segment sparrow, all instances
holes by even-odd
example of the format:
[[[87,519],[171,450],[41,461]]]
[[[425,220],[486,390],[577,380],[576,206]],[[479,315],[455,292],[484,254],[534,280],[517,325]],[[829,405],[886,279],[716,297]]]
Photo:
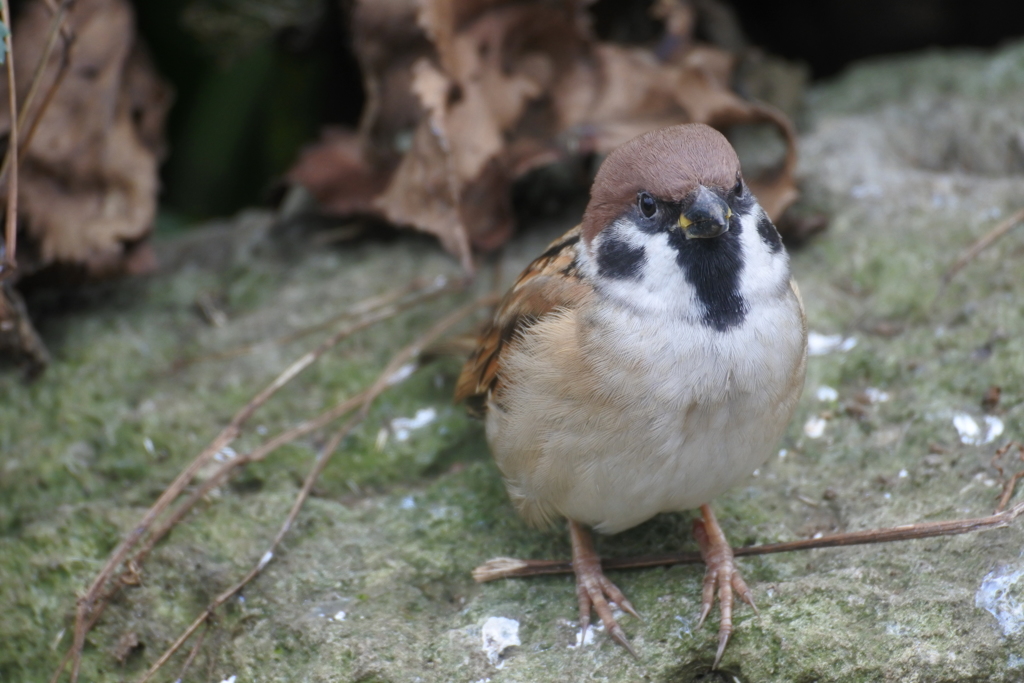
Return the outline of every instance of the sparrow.
[[[516,511],[530,524],[543,527],[562,517],[568,520],[581,628],[585,635],[593,608],[612,638],[636,655],[609,604],[638,617],[633,605],[603,573],[590,530],[612,535],[635,526],[659,513],[700,508],[692,529],[705,564],[700,625],[712,609],[717,589],[721,617],[714,668],[718,666],[732,630],[733,593],[755,608],[752,594],[735,566],[733,554],[709,504],[712,499],[745,479],[767,459],[788,424],[803,387],[806,362],[806,323],[802,303],[779,233],[743,180],[737,154],[723,135],[704,124],[684,124],[642,134],[609,153],[596,175],[582,222],[553,243],[526,268],[502,300],[458,378],[456,400],[466,400],[471,413],[484,418],[487,440]]]

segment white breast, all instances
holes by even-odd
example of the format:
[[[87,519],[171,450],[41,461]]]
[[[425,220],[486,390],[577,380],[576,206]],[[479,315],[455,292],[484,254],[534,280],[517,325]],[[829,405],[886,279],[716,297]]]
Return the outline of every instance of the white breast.
[[[528,520],[539,524],[561,515],[610,534],[634,526],[658,513],[698,507],[749,476],[771,453],[787,424],[803,383],[804,331],[799,301],[788,285],[788,268],[784,260],[780,272],[755,283],[744,282],[749,310],[743,323],[723,333],[707,328],[696,315],[664,310],[665,297],[651,277],[637,285],[663,309],[655,312],[634,304],[638,299],[621,290],[598,298],[590,306],[549,316],[530,328],[502,359],[504,389],[488,407],[487,432],[497,464],[505,476],[513,501]],[[692,306],[684,286],[672,281],[678,300]],[[666,266],[666,277],[675,277]]]

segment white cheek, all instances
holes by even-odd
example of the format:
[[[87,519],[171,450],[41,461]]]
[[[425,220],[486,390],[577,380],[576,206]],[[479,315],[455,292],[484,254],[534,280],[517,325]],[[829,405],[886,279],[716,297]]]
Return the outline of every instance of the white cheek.
[[[704,309],[698,302],[694,288],[686,281],[684,273],[677,261],[677,251],[669,245],[667,233],[648,234],[641,231],[627,220],[621,219],[598,235],[589,246],[580,250],[581,267],[601,293],[631,310],[669,315],[673,317],[700,319]],[[598,276],[598,268],[595,255],[600,245],[601,240],[612,235],[616,239],[644,249],[645,259],[637,278],[625,279],[612,279]]]
[[[753,302],[777,297],[781,291],[788,287],[790,276],[788,256],[784,248],[773,254],[770,247],[761,237],[757,228],[758,219],[762,210],[757,206],[750,214],[741,218],[742,226],[741,242],[744,266],[740,276],[740,293],[749,306]]]

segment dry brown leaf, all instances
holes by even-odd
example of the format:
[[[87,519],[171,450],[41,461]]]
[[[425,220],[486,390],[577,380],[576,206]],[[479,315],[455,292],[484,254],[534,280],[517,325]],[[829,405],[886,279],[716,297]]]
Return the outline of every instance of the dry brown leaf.
[[[682,122],[701,122],[723,129],[742,124],[767,123],[776,127],[786,143],[787,151],[779,166],[766,176],[748,178],[750,186],[769,215],[776,221],[798,196],[795,182],[796,148],[795,132],[785,116],[770,106],[744,100],[728,88],[729,77],[735,67],[735,59],[731,54],[710,46],[695,46],[673,63],[658,62],[648,50],[605,44],[597,47],[596,54],[601,83],[605,84],[581,121],[575,122],[574,129],[586,131],[586,139],[578,144],[586,150],[606,153],[635,136],[654,129]]]
[[[389,171],[379,169],[365,158],[363,141],[356,133],[335,128],[325,129],[321,141],[302,152],[296,164],[288,174],[288,179],[305,187],[317,197],[324,209],[337,214],[376,213],[373,201],[385,187],[390,175]]]
[[[158,163],[163,151],[163,122],[172,97],[170,89],[159,79],[135,37],[133,11],[127,0],[76,0],[66,20],[76,37],[70,52],[70,68],[43,114],[37,131],[21,161],[19,206],[28,248],[18,253],[32,253],[35,263],[20,263],[22,272],[56,263],[81,265],[91,276],[143,270],[153,267],[152,254],[143,241],[152,228],[159,186]],[[36,1],[25,7],[14,27],[18,94],[23,99],[41,54],[51,17],[43,2]],[[55,49],[45,70],[40,88],[45,91],[57,76],[61,54]],[[0,114],[0,132],[8,130],[11,122],[6,111]],[[6,84],[0,86],[0,97],[6,98]],[[42,98],[36,98],[36,109],[42,105]],[[29,121],[39,112],[31,111]]]
[[[379,216],[433,234],[470,269],[470,246],[484,251],[502,245],[514,229],[509,198],[512,182],[534,168],[579,153],[605,153],[642,132],[683,122],[703,122],[722,129],[741,124],[767,123],[777,128],[787,147],[785,158],[769,174],[748,180],[765,209],[775,220],[795,198],[795,136],[786,116],[768,106],[742,99],[729,88],[738,62],[731,52],[693,42],[694,8],[682,0],[660,0],[652,10],[666,23],[666,37],[656,50],[602,43],[591,35],[584,2],[485,0],[364,0],[357,4],[353,18],[357,52],[364,70],[368,100],[358,138],[346,138],[346,154],[329,153],[330,139],[305,154],[291,177],[307,186],[328,210],[346,213],[364,205],[367,186],[353,177],[383,179],[383,189],[371,202]],[[298,172],[312,161],[323,168]]]
[[[468,240],[456,204],[459,188],[455,186],[445,147],[446,142],[439,131],[434,131],[428,122],[424,121],[416,130],[411,148],[395,172],[387,189],[373,203],[388,220],[400,225],[410,225],[437,236],[446,250],[459,257],[464,269],[472,270]]]
[[[417,22],[418,0],[377,0],[356,2],[352,16],[354,49],[362,70],[366,100],[359,128],[365,158],[390,172],[411,145],[412,134],[424,114],[412,89],[412,65],[419,59],[432,53],[431,43]]]

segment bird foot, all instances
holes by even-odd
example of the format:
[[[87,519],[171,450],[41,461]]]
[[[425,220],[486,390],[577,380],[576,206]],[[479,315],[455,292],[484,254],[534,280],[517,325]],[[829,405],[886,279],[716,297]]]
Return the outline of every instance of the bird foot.
[[[694,521],[693,533],[699,545],[701,554],[706,566],[706,571],[703,583],[702,604],[698,628],[703,624],[713,606],[717,587],[721,617],[719,631],[718,647],[712,669],[717,669],[733,629],[732,614],[735,593],[757,612],[752,593],[744,581],[735,565],[732,550],[708,505],[702,505],[701,510],[703,519]]]
[[[585,641],[592,610],[596,612],[611,638],[628,650],[634,657],[638,656],[626,637],[625,633],[614,618],[611,603],[635,617],[641,618],[623,593],[603,574],[600,559],[593,547],[589,531],[575,522],[570,522],[570,532],[573,550],[573,568],[576,576],[581,632],[581,644]]]

